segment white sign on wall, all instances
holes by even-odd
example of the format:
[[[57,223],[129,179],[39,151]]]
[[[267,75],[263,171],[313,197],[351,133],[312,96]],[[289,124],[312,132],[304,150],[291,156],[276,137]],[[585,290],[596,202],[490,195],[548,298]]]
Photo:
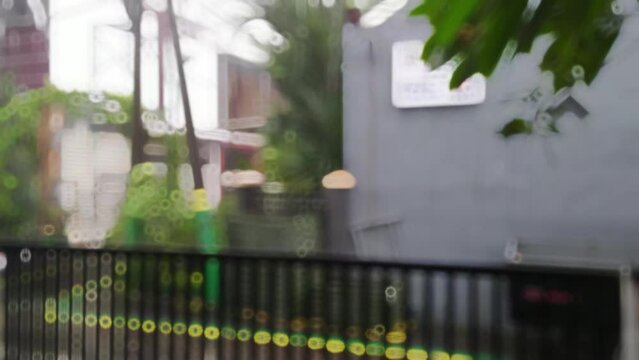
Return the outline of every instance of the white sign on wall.
[[[450,90],[449,85],[454,69],[453,64],[446,64],[434,70],[425,64],[421,58],[424,42],[420,40],[394,42],[392,50],[392,102],[394,107],[401,108],[435,107],[450,106],[462,106],[479,104],[484,102],[486,97],[486,79],[479,74],[473,76],[464,82],[458,89]]]

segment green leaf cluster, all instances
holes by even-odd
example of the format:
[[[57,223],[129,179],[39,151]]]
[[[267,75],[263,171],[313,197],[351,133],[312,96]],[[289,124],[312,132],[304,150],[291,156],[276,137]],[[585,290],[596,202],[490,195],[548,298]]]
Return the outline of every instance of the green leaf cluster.
[[[545,35],[551,35],[553,40],[539,65],[542,70],[552,73],[555,92],[570,87],[580,81],[590,85],[601,70],[610,51],[618,36],[623,20],[618,2],[613,0],[425,0],[411,12],[411,16],[426,16],[434,28],[434,33],[426,43],[422,54],[423,60],[435,67],[454,58],[458,63],[450,84],[450,88],[457,88],[467,79],[477,73],[489,77],[503,58],[530,52],[536,38]],[[500,132],[506,136],[532,133],[532,125],[521,124],[535,119],[516,119]]]
[[[56,106],[62,110],[65,122],[88,121],[97,114],[105,125],[130,138],[131,128],[130,116],[132,109],[132,99],[126,96],[91,94],[76,91],[68,92],[59,89],[52,85],[46,85],[42,88],[20,92],[10,77],[2,77],[3,94],[0,105],[0,186],[0,230],[6,236],[21,238],[31,238],[39,234],[39,226],[45,223],[54,224],[57,231],[54,235],[60,236],[65,214],[55,203],[41,197],[39,176],[41,161],[37,143],[38,129],[42,124],[45,107]],[[123,243],[126,219],[131,218],[139,220],[143,234],[140,241],[166,245],[188,246],[190,240],[195,244],[195,227],[194,214],[179,184],[179,167],[187,161],[188,151],[184,135],[167,135],[152,141],[164,145],[167,154],[164,160],[167,172],[159,175],[154,172],[151,163],[140,164],[132,169],[120,220],[107,235],[109,243],[116,245]]]
[[[32,236],[37,230],[38,222],[56,222],[63,215],[59,208],[41,198],[39,172],[40,160],[38,150],[38,132],[46,106],[57,105],[66,112],[65,121],[74,121],[94,115],[99,113],[105,124],[112,124],[120,128],[126,128],[131,101],[126,97],[107,94],[99,104],[91,101],[88,94],[79,92],[66,92],[48,84],[41,88],[20,92],[10,74],[4,74],[1,79],[2,95],[0,99],[0,179],[0,228],[4,234],[22,237]],[[112,101],[117,104],[117,111],[104,107],[104,101]]]
[[[196,240],[195,214],[190,205],[192,200],[187,197],[191,195],[191,189],[182,190],[179,168],[187,159],[188,152],[185,137],[181,135],[166,135],[154,141],[165,146],[167,153],[166,159],[162,164],[148,162],[135,165],[131,171],[126,197],[119,221],[108,235],[108,240],[111,245],[123,245],[127,236],[127,223],[131,218],[138,222],[141,232],[135,243],[127,245],[152,244],[166,246],[195,246]],[[157,171],[158,167],[164,167],[165,171]]]

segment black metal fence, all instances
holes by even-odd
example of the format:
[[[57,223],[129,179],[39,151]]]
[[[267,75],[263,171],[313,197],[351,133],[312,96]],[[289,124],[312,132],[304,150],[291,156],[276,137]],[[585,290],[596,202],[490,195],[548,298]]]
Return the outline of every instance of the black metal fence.
[[[2,315],[0,333],[3,353],[7,359],[360,359],[432,359],[436,360],[505,359],[614,359],[619,348],[619,284],[615,273],[452,266],[395,264],[334,259],[304,259],[270,256],[222,255],[214,256],[177,254],[12,248],[4,248],[0,261]]]

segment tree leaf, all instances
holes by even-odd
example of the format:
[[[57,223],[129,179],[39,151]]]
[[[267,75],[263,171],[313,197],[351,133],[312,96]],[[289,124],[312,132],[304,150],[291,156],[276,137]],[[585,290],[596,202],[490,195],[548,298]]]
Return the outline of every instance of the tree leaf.
[[[488,77],[491,75],[502,57],[505,47],[512,38],[512,34],[517,33],[520,25],[520,17],[526,6],[526,0],[510,0],[497,9],[491,9],[478,26],[479,38],[475,41],[468,44],[465,49],[468,55],[462,64],[455,72],[451,80],[450,87],[455,88],[462,84],[465,80],[477,73],[481,73]]]
[[[524,24],[521,29],[517,39],[518,46],[517,49],[517,53],[529,53],[531,50],[535,39],[539,36],[550,31],[547,27],[547,21],[555,7],[555,1],[542,1],[539,5],[530,21]]]
[[[460,28],[466,23],[468,19],[475,11],[482,0],[448,0],[445,6],[438,16],[430,15],[429,18],[435,29],[433,34],[426,44],[422,56],[426,60],[439,48],[445,48],[452,46],[458,35]],[[430,0],[433,1],[441,1],[439,0]]]
[[[449,0],[423,0],[422,4],[418,6],[411,11],[410,16],[425,16],[429,17],[434,18],[440,15],[448,1]]]
[[[462,85],[464,81],[473,75],[477,72],[477,67],[475,61],[475,57],[471,58],[464,59],[454,72],[449,85],[451,89],[455,89]]]
[[[409,16],[424,16],[427,14],[428,6],[428,2],[424,2],[413,9],[409,14]]]
[[[531,123],[522,119],[518,118],[506,124],[499,132],[504,138],[509,138],[516,135],[531,134],[533,129]]]

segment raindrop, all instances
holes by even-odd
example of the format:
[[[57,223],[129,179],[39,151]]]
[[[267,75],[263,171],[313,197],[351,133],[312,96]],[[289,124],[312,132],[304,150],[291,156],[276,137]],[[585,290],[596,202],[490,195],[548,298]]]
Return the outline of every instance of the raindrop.
[[[549,113],[545,112],[543,113],[541,113],[538,117],[538,121],[544,124],[548,124],[552,121],[552,117]]]
[[[105,109],[110,112],[115,112],[113,113],[120,111],[121,107],[120,103],[118,101],[112,100],[110,100],[105,103]]]
[[[617,15],[621,15],[623,12],[623,6],[619,3],[620,2],[615,0],[615,1],[612,2],[611,7],[613,14]]]
[[[128,117],[126,113],[122,112],[119,113],[115,115],[114,122],[117,124],[123,124],[127,122]]]
[[[145,111],[142,115],[142,122],[145,124],[155,121],[159,120],[159,118],[157,114],[155,112]]]
[[[104,124],[107,122],[107,118],[105,114],[101,113],[94,113],[91,118],[92,123],[97,124]]]
[[[93,103],[100,103],[104,101],[105,100],[105,96],[103,94],[99,93],[90,93],[88,96],[90,101]]]
[[[572,77],[576,80],[581,80],[583,79],[585,75],[585,71],[582,65],[574,65],[571,71]]]
[[[285,37],[278,33],[273,33],[270,40],[270,44],[275,47],[281,47],[285,42]]]
[[[385,294],[388,300],[389,299],[394,299],[397,295],[397,291],[395,287],[391,286],[390,286],[385,289]]]
[[[24,263],[28,263],[31,259],[31,253],[29,249],[22,249],[20,252],[20,260]]]
[[[0,252],[0,271],[2,271],[6,269],[7,263],[7,258],[5,254],[5,253]]]

